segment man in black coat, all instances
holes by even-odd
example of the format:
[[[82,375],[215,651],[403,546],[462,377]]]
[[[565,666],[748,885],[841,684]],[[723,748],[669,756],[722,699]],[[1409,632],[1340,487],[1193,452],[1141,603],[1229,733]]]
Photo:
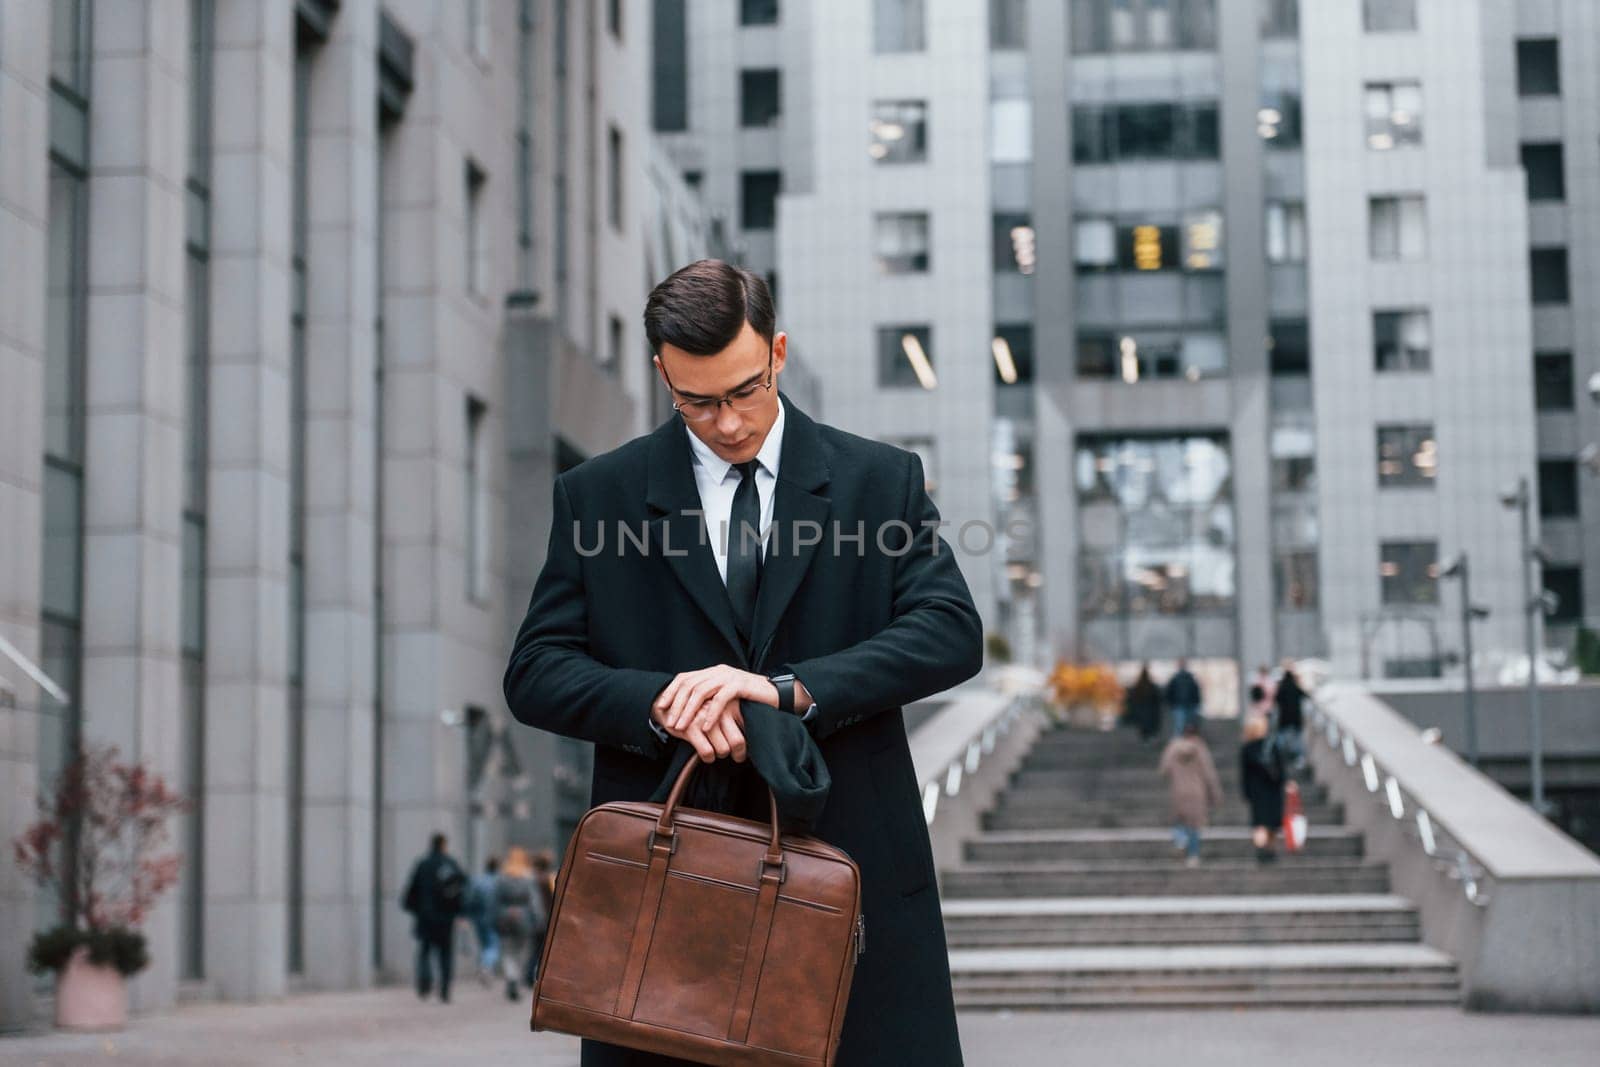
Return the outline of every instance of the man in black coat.
[[[447,852],[445,834],[436,834],[431,838],[429,851],[415,863],[402,896],[402,908],[413,916],[413,935],[418,944],[415,965],[415,983],[418,996],[425,999],[432,989],[431,957],[439,971],[439,996],[441,1001],[449,1003],[453,964],[453,932],[456,918],[461,913],[468,881],[466,874]]]
[[[740,701],[765,704],[802,716],[825,760],[833,785],[813,834],[845,850],[861,867],[866,948],[855,973],[837,1059],[838,1065],[958,1065],[961,1058],[935,872],[901,706],[953,687],[981,668],[981,623],[912,453],[816,423],[776,389],[786,356],[786,334],[774,331],[771,296],[759,275],[706,259],[676,272],[653,290],[644,315],[655,366],[678,411],[658,429],[557,477],[549,547],[505,675],[510,711],[524,724],[596,743],[591,803],[648,799],[661,783],[675,746],[689,744],[704,762],[727,759],[748,774]],[[584,1067],[655,1067],[680,1061],[585,1040]],[[742,536],[744,526],[759,528],[767,542]],[[735,813],[765,819],[765,808]]]

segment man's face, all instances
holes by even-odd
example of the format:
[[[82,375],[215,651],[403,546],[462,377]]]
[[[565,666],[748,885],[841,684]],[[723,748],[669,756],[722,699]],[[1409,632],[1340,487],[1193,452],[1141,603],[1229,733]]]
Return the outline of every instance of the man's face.
[[[654,360],[659,374],[677,402],[718,398],[747,385],[767,380],[769,344],[746,321],[739,335],[723,350],[712,355],[694,355],[664,342]],[[740,412],[727,403],[718,406],[715,417],[701,422],[685,421],[686,426],[719,457],[734,464],[755,458],[780,412],[776,381],[786,359],[786,333],[777,332],[770,347],[774,388],[757,391],[762,402],[753,410]]]

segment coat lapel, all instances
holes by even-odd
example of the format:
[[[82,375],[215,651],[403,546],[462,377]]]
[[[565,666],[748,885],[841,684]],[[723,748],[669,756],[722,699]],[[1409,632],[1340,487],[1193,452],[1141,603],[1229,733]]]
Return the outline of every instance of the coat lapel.
[[[772,523],[753,620],[751,644],[754,668],[761,669],[769,647],[784,614],[820,545],[828,537],[827,522],[831,509],[831,500],[820,492],[832,477],[815,423],[780,393],[780,401],[786,405],[784,437],[780,454]],[[796,545],[797,533],[813,543]]]
[[[681,418],[674,414],[651,434],[648,464],[647,505],[654,514],[648,521],[651,553],[661,553],[689,595],[719,631],[742,665],[746,655],[735,625],[731,602],[718,572],[702,512],[702,507],[693,473],[690,448]]]

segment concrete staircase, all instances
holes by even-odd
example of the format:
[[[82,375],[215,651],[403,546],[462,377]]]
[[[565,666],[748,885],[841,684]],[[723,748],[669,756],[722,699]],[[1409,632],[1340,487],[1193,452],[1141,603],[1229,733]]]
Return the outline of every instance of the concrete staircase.
[[[1202,866],[1187,869],[1171,841],[1165,785],[1156,770],[1161,746],[1143,744],[1129,731],[1105,732],[1059,727],[1043,732],[962,850],[962,862],[940,873],[957,1006],[965,1010],[1130,1007],[1203,1007],[1456,1004],[1461,996],[1455,961],[1420,942],[1419,918],[1411,902],[1391,894],[1387,867],[1365,860],[1361,835],[1342,825],[1343,813],[1314,782],[1301,782],[1312,831],[1305,850],[1266,867],[1256,864],[1238,779],[1238,723],[1211,721],[1205,727],[1227,799],[1205,837]]]

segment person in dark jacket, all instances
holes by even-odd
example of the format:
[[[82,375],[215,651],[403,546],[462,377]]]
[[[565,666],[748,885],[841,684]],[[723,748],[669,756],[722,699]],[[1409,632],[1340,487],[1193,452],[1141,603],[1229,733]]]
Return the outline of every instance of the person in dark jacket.
[[[467,874],[446,851],[447,840],[444,834],[436,833],[431,840],[429,850],[413,867],[402,898],[402,908],[413,916],[413,935],[417,941],[415,980],[417,995],[425,1000],[432,990],[433,980],[430,956],[437,962],[439,974],[439,997],[442,1002],[449,1002],[453,960],[453,933],[456,920],[463,910],[468,884]]]
[[[548,849],[535,853],[532,861],[534,882],[543,906],[544,922],[535,929],[525,971],[524,983],[531,988],[537,977],[538,968],[554,907],[555,872],[553,855]]]
[[[1177,669],[1166,685],[1165,696],[1172,718],[1173,738],[1182,737],[1189,722],[1199,723],[1202,700],[1202,693],[1198,681],[1188,669],[1185,659],[1179,658]]]
[[[1246,718],[1241,731],[1242,742],[1240,754],[1241,786],[1249,807],[1255,853],[1258,863],[1270,863],[1276,859],[1275,837],[1283,822],[1285,771],[1281,749],[1270,731],[1266,717],[1253,714]],[[1252,701],[1258,699],[1255,692],[1258,687],[1252,685]]]
[[[1137,730],[1142,741],[1149,741],[1159,733],[1163,711],[1161,691],[1151,676],[1148,663],[1141,665],[1140,673],[1126,695],[1126,714],[1129,721]]]
[[[1303,737],[1305,692],[1302,688],[1291,664],[1286,660],[1283,669],[1283,675],[1277,687],[1274,699],[1277,713],[1276,729],[1279,744],[1296,771],[1304,767],[1304,752]]]
[[[958,1067],[962,1058],[935,862],[903,716],[903,707],[963,683],[983,666],[983,625],[915,453],[816,422],[779,387],[790,337],[777,329],[770,291],[760,275],[717,260],[700,260],[679,269],[652,290],[643,314],[658,383],[674,410],[654,431],[568,469],[554,479],[544,560],[507,665],[503,686],[509,710],[524,725],[595,743],[590,804],[651,798],[679,759],[698,758],[729,779],[730,814],[765,821],[769,797],[749,758],[746,733],[760,717],[802,727],[818,749],[832,785],[811,835],[846,852],[859,865],[862,908],[870,941],[854,972],[834,1067]],[[580,1052],[581,1067],[666,1067],[675,1060],[585,1037]],[[785,991],[784,996],[826,997],[823,989]]]

